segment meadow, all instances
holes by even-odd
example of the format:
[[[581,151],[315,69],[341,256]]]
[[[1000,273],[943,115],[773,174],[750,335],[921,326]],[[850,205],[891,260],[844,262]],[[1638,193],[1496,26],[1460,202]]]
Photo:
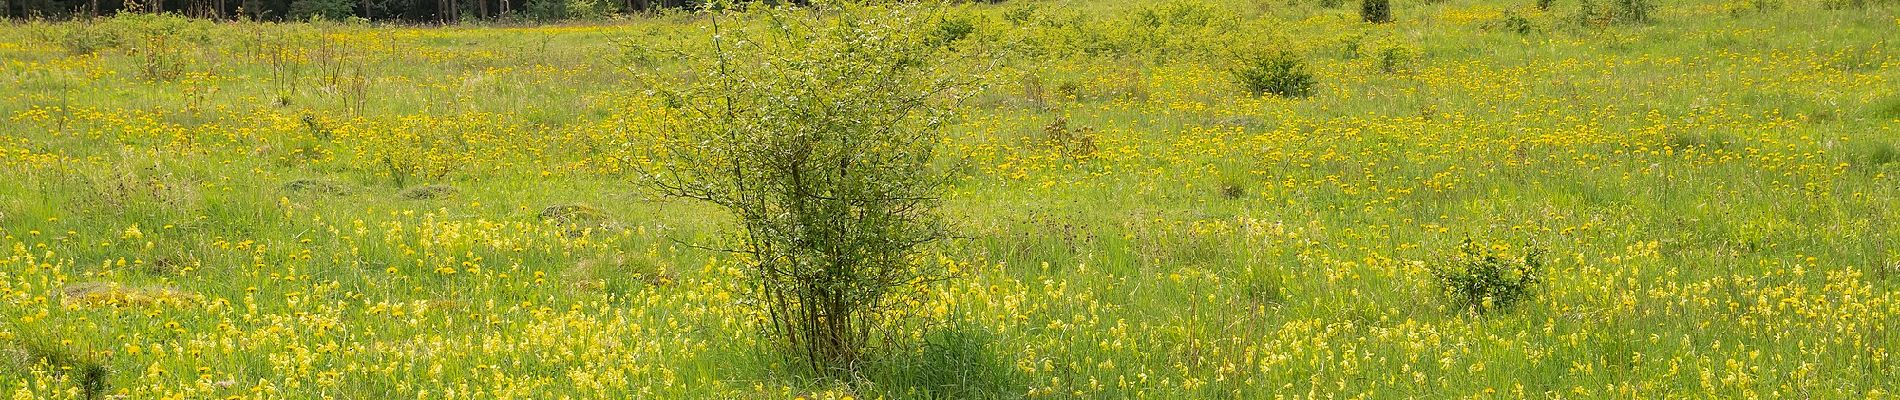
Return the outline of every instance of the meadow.
[[[941,205],[955,234],[918,257],[955,273],[906,305],[918,315],[859,373],[843,379],[805,375],[773,351],[741,293],[745,260],[693,246],[728,231],[733,221],[708,206],[657,195],[632,181],[667,106],[635,73],[669,70],[640,49],[710,44],[710,14],[674,11],[587,22],[418,26],[357,21],[237,22],[130,13],[87,21],[10,21],[0,27],[0,396],[18,399],[991,398],[1895,398],[1900,388],[1900,144],[1900,6],[1889,0],[1663,0],[1638,22],[1595,12],[1633,1],[1406,1],[1393,4],[1392,23],[1364,23],[1357,3],[1322,0],[1025,1],[917,6],[954,51],[986,55],[966,69],[978,86],[945,124],[939,160],[956,176]],[[1475,253],[1518,260],[1541,253],[1541,276],[1518,305],[1467,307],[1437,273]],[[1246,52],[1270,49],[1297,56],[1314,83],[1305,97],[1250,93],[1234,77]]]

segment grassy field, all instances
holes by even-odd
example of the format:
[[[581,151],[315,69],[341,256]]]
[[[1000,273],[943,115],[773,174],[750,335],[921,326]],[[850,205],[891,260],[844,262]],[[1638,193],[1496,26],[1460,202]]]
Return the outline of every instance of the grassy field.
[[[1225,0],[1127,2],[1055,0],[928,8],[932,20],[969,22],[957,49],[994,55],[940,146],[958,178],[943,206],[958,234],[924,256],[962,274],[911,305],[921,315],[855,379],[810,378],[773,353],[741,295],[742,260],[686,245],[724,233],[731,221],[712,208],[659,197],[635,184],[629,165],[667,114],[629,70],[632,44],[707,45],[711,34],[706,14],[678,13],[586,25],[409,27],[349,23],[243,24],[135,14],[88,22],[0,24],[0,394],[19,399],[392,398],[1891,398],[1900,386],[1900,112],[1900,6],[1795,0],[1661,1],[1644,22],[1593,19],[1582,4],[1453,0],[1397,3],[1392,24],[1362,23],[1356,3]],[[1474,312],[1446,291],[1434,272],[1456,264],[1466,239],[1494,254],[1544,253],[1543,279],[1521,305]],[[1249,94],[1232,78],[1239,54],[1267,48],[1299,55],[1317,84],[1305,98]]]

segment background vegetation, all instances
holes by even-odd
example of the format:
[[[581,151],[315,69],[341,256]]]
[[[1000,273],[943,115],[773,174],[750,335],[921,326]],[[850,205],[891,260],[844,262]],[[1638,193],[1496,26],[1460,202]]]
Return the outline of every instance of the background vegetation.
[[[963,278],[928,286],[903,305],[921,317],[846,379],[807,376],[772,351],[744,294],[745,260],[694,247],[736,227],[718,208],[663,198],[632,183],[681,101],[636,76],[686,83],[692,72],[664,49],[708,45],[706,14],[670,13],[605,23],[516,26],[393,27],[355,21],[273,24],[132,13],[81,22],[11,21],[0,30],[0,298],[0,391],[19,398],[814,398],[1712,397],[1887,398],[1896,392],[1900,265],[1893,213],[1900,196],[1899,16],[1890,0],[1391,2],[1391,23],[1369,24],[1351,1],[1217,0],[1098,2],[1051,0],[924,8],[926,30],[952,63],[981,84],[944,122],[940,166],[954,176],[941,207],[958,235],[913,260]],[[1310,82],[1303,97],[1256,92],[1243,73],[1260,54],[1289,55],[1288,82]],[[755,28],[771,21],[737,17],[720,21]]]

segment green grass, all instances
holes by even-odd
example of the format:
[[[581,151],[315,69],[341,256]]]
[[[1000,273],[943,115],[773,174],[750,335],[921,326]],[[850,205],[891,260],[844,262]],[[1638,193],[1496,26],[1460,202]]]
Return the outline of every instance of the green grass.
[[[1467,0],[1394,3],[1394,23],[1363,24],[1354,8],[1279,1],[1189,0],[1158,3],[1045,0],[931,8],[971,27],[950,48],[996,58],[959,67],[984,84],[950,124],[941,160],[959,176],[943,206],[960,233],[923,256],[964,273],[906,309],[919,317],[886,333],[890,343],[856,379],[804,377],[759,336],[735,257],[701,249],[732,227],[716,210],[640,191],[627,165],[668,115],[627,68],[679,74],[665,48],[708,44],[709,18],[685,13],[594,24],[417,26],[227,23],[152,16],[0,25],[0,247],[0,390],[33,398],[87,398],[88,387],[127,398],[706,398],[854,398],[1713,397],[1875,398],[1896,393],[1900,268],[1893,207],[1900,199],[1898,56],[1899,20],[1890,4],[1838,11],[1804,0],[1773,7],[1700,1],[1660,3],[1646,23],[1591,27],[1570,22],[1576,6]],[[1483,245],[1534,245],[1546,251],[1542,283],[1510,309],[1476,314],[1438,286],[1431,270],[1449,264],[1466,236]],[[1255,97],[1230,75],[1246,53],[1284,50],[1301,55],[1316,84],[1307,98]],[[1381,66],[1385,48],[1411,55],[1403,69]],[[1532,26],[1526,33],[1492,28],[1513,14]],[[1053,145],[1047,128],[1060,119],[1069,134]],[[176,77],[145,73],[174,64]]]

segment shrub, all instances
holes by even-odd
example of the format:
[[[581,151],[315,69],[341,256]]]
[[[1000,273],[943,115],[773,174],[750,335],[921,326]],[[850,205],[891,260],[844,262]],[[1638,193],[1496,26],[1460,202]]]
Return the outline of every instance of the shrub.
[[[1402,46],[1395,45],[1381,50],[1379,58],[1379,65],[1380,71],[1388,74],[1395,73],[1402,73],[1412,71],[1417,63],[1418,56],[1415,50]]]
[[[1536,7],[1540,10],[1549,10],[1554,4],[1554,0],[1536,0],[1535,3]]]
[[[1637,24],[1649,22],[1656,5],[1650,0],[1611,0],[1606,4],[1599,3],[1593,0],[1584,0],[1579,2],[1577,10],[1571,17],[1572,21],[1580,25],[1598,27],[1620,24]]]
[[[1656,7],[1652,0],[1612,0],[1614,20],[1625,23],[1645,23],[1650,21],[1651,14]]]
[[[1511,255],[1499,248],[1482,246],[1468,238],[1459,246],[1457,254],[1445,265],[1431,270],[1442,290],[1461,308],[1480,313],[1505,309],[1532,298],[1534,287],[1541,282],[1544,266],[1540,249],[1532,248],[1520,255]]]
[[[1293,98],[1310,96],[1316,83],[1315,78],[1305,69],[1303,60],[1297,55],[1286,51],[1280,51],[1245,58],[1243,66],[1235,72],[1236,77],[1248,92],[1256,95],[1271,94],[1283,97]]]
[[[940,126],[964,84],[938,66],[945,53],[929,42],[928,30],[907,29],[925,21],[907,6],[846,6],[828,10],[813,24],[781,25],[722,32],[714,19],[714,47],[683,51],[696,76],[682,80],[659,75],[642,77],[688,106],[677,110],[677,122],[659,128],[655,144],[641,155],[654,162],[633,165],[642,183],[666,196],[710,202],[733,216],[738,226],[725,250],[745,255],[749,304],[757,305],[762,328],[797,361],[817,373],[836,376],[858,372],[869,348],[891,338],[877,335],[905,315],[909,297],[926,291],[925,285],[948,276],[942,266],[915,256],[918,248],[947,235],[935,208],[949,176],[935,161]],[[808,10],[759,9],[753,13],[817,12]]]
[[[1498,30],[1515,33],[1521,35],[1527,35],[1535,31],[1535,28],[1530,20],[1515,12],[1507,10],[1501,19],[1486,24],[1486,28],[1494,30]]]
[[[1070,127],[1066,118],[1060,118],[1043,128],[1044,140],[1050,145],[1057,148],[1064,156],[1076,160],[1085,160],[1093,157],[1097,149],[1093,127]]]
[[[126,40],[117,30],[105,29],[110,25],[95,23],[71,23],[57,25],[58,28],[47,31],[49,36],[41,39],[51,42],[57,42],[71,55],[88,55],[98,51],[122,46]]]
[[[939,20],[929,39],[931,43],[942,46],[947,46],[969,36],[974,33],[976,26],[970,19],[963,17],[954,17]]]
[[[1379,24],[1391,22],[1392,18],[1390,0],[1362,0],[1361,7],[1361,15],[1365,22]]]

